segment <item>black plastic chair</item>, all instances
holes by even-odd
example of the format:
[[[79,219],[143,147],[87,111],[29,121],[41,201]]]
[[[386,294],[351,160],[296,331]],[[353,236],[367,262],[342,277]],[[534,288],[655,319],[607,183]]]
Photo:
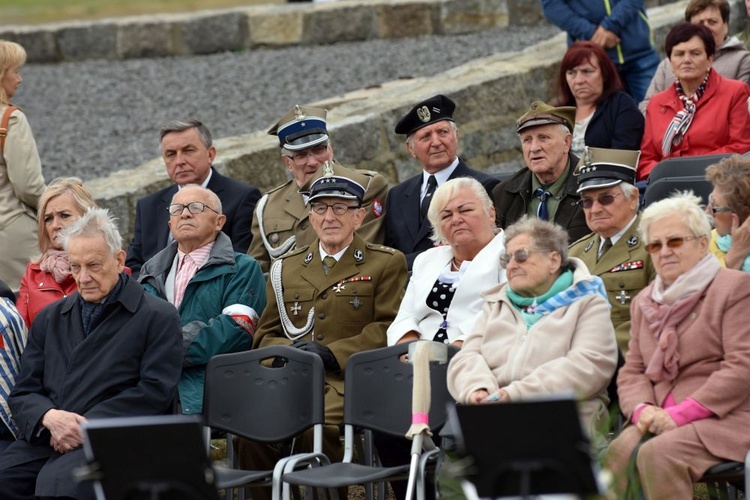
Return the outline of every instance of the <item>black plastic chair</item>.
[[[708,197],[713,189],[712,185],[706,180],[705,175],[707,167],[729,156],[728,154],[681,157],[665,159],[657,164],[650,173],[644,197],[644,207],[656,201],[669,197],[677,191],[691,190],[702,199],[705,205],[708,201]]]
[[[305,465],[322,457],[322,425],[324,421],[324,401],[325,371],[322,361],[318,355],[287,346],[272,346],[265,348],[215,356],[209,361],[206,371],[204,402],[204,418],[208,426],[228,433],[226,442],[230,443],[234,435],[261,442],[270,443],[286,441],[310,428],[314,428],[314,452],[294,455],[298,465]],[[230,488],[273,485],[273,498],[280,498],[280,478],[285,462],[293,457],[287,457],[278,462],[275,469],[252,471],[216,466],[217,488]],[[272,367],[271,362],[277,358],[284,358],[283,366]],[[233,466],[235,457],[230,457]]]
[[[744,463],[732,461],[723,462],[709,469],[698,482],[706,484],[708,488],[709,498],[713,500],[736,500],[739,496],[738,490],[747,491],[747,485],[750,484],[750,451],[748,451]]]
[[[369,456],[365,457],[365,464],[353,463],[355,443],[355,429],[362,429],[396,437],[403,437],[411,426],[412,406],[413,368],[411,364],[400,360],[400,356],[408,352],[408,343],[394,346],[355,353],[348,361],[345,373],[344,421],[345,425],[345,454],[342,462],[283,474],[282,482],[298,486],[331,489],[332,495],[337,498],[336,488],[359,484],[370,484],[387,480],[407,479],[410,471],[409,464],[392,467],[381,467],[369,463]],[[430,427],[433,432],[442,427],[447,418],[447,404],[453,401],[447,389],[447,364],[430,363],[431,401],[429,419]],[[417,498],[424,498],[425,487],[424,480],[428,457],[436,458],[440,450],[434,449],[422,454],[417,479]],[[449,345],[448,352],[449,360],[459,350]],[[294,465],[290,460],[287,469]]]

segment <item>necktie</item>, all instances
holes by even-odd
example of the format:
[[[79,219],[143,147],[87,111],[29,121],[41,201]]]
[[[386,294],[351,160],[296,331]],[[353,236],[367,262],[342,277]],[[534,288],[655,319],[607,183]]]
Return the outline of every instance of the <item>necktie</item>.
[[[420,208],[422,219],[426,217],[428,211],[432,196],[437,186],[437,181],[434,175],[430,175],[428,179],[427,186],[427,190],[425,195],[421,202]]]
[[[600,249],[598,256],[597,261],[601,259],[607,252],[612,246],[612,243],[610,238],[605,238],[604,243]]]
[[[542,220],[547,220],[549,219],[547,203],[547,199],[551,196],[551,192],[547,191],[540,187],[534,191],[534,196],[540,199],[539,206],[537,212],[537,217]]]
[[[337,262],[335,258],[331,256],[326,256],[323,260],[325,274],[328,275],[329,271],[335,266]]]

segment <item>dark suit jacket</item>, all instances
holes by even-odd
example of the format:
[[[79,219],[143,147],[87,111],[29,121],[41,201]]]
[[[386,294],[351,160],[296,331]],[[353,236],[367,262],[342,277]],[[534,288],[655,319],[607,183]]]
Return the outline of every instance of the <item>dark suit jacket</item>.
[[[167,208],[177,190],[176,184],[140,199],[137,204],[134,235],[128,248],[126,264],[132,271],[134,277],[138,276],[142,264],[166,247],[168,243],[169,233]],[[227,217],[222,231],[229,236],[236,252],[247,253],[252,237],[251,229],[253,212],[261,193],[256,187],[239,182],[220,174],[212,167],[212,175],[207,188],[216,193],[221,201],[223,214]]]
[[[423,221],[420,212],[420,196],[422,177],[421,173],[399,184],[391,189],[386,200],[385,225],[385,245],[398,249],[406,255],[408,269],[411,269],[414,260],[418,254],[434,246],[430,236],[432,228],[426,217]],[[472,177],[478,180],[486,189],[490,193],[499,180],[487,174],[472,169],[460,159],[458,165],[449,179],[453,179],[461,177]]]

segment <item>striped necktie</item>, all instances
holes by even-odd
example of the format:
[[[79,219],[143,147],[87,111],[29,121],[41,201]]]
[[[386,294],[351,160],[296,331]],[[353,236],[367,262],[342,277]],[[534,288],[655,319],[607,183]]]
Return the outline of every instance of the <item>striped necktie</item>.
[[[547,200],[552,194],[548,191],[547,191],[540,187],[534,191],[534,196],[540,199],[540,201],[537,212],[537,217],[542,220],[549,220],[549,217],[547,204]]]

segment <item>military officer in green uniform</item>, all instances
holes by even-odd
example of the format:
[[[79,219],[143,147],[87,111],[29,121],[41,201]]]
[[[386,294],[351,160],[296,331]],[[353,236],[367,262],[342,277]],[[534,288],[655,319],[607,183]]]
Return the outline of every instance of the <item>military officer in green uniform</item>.
[[[349,358],[354,352],[386,346],[386,330],[396,316],[404,291],[407,275],[405,256],[401,252],[378,244],[367,242],[355,232],[365,219],[365,210],[362,206],[365,189],[356,182],[344,177],[330,175],[315,180],[307,194],[310,223],[318,237],[308,246],[300,247],[278,259],[271,266],[267,285],[268,303],[260,320],[253,344],[254,349],[272,345],[291,345],[320,355],[326,368],[326,422],[323,441],[324,452],[334,461],[343,459],[339,428],[343,423],[344,371]],[[280,448],[242,440],[239,445],[240,466],[249,469],[271,469],[280,456]],[[295,452],[311,450],[311,443],[303,435],[301,448],[295,448]],[[253,492],[253,498],[264,498],[269,491]]]
[[[308,221],[306,203],[303,193],[309,190],[313,181],[322,176],[322,165],[331,161],[334,175],[346,177],[363,186],[365,190],[363,202],[365,217],[358,233],[366,242],[382,243],[384,239],[383,216],[388,187],[385,178],[375,171],[349,169],[333,161],[333,148],[328,136],[326,119],[327,111],[323,109],[296,105],[290,112],[284,115],[267,133],[278,136],[281,148],[281,159],[293,178],[265,194],[257,203],[252,224],[252,241],[248,253],[258,261],[265,273],[269,270],[271,262],[293,249],[311,244],[316,237],[315,232]]]
[[[604,281],[611,307],[611,318],[615,327],[618,344],[623,354],[627,352],[630,326],[630,305],[636,294],[656,277],[651,259],[638,233],[639,217],[639,194],[635,185],[635,174],[640,152],[587,147],[584,155],[577,167],[578,192],[588,226],[593,232],[572,244],[568,255],[582,259],[592,274],[600,277]]]

